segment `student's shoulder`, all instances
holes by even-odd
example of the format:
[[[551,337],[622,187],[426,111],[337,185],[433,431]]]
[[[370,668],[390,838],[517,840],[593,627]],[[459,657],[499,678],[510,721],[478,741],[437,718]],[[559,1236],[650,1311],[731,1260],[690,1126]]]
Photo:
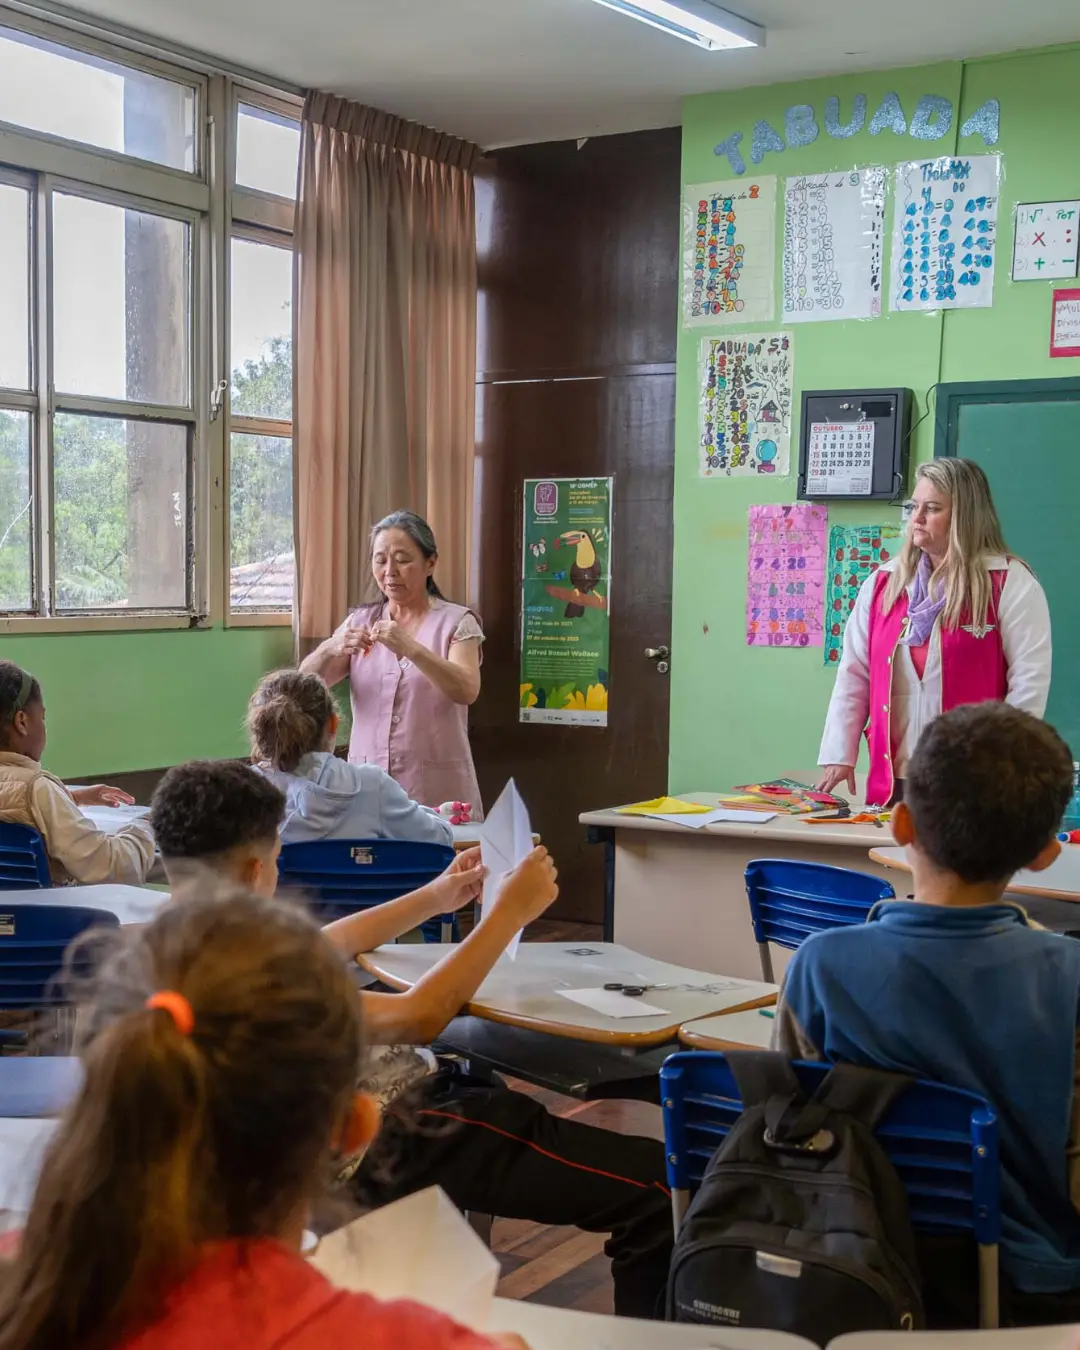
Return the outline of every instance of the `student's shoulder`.
[[[807,975],[811,973],[850,968],[850,962],[866,960],[868,954],[888,940],[888,935],[878,924],[865,923],[824,930],[812,934],[802,942],[793,957],[789,969],[789,979],[792,973]]]
[[[325,1310],[323,1316],[312,1320],[305,1336],[295,1341],[296,1350],[351,1350],[362,1341],[366,1350],[492,1350],[492,1341],[460,1325],[440,1312],[408,1300],[383,1302],[367,1294],[342,1292]]]

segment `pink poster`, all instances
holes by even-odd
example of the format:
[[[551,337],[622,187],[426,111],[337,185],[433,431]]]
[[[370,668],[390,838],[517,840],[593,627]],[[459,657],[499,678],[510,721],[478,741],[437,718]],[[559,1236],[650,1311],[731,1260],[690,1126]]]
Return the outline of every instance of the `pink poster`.
[[[749,507],[749,531],[747,609],[747,644],[777,647],[823,646],[823,621],[822,612],[826,557],[827,510],[822,504],[798,503],[787,505],[758,505]]]

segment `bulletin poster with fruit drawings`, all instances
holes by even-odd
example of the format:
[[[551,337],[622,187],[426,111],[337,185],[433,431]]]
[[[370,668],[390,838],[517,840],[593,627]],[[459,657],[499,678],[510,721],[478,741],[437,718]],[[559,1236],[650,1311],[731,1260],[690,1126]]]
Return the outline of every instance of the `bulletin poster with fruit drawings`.
[[[842,652],[844,631],[862,585],[868,576],[897,555],[902,543],[902,530],[896,525],[847,526],[835,525],[831,529],[829,539],[825,623],[824,660],[826,667],[838,665]]]

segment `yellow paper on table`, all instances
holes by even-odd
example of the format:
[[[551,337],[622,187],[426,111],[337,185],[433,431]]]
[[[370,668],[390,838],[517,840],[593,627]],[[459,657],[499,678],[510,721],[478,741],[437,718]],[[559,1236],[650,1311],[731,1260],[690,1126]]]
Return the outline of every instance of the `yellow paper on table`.
[[[667,796],[619,808],[618,813],[632,815],[648,816],[665,815],[685,815],[706,813],[714,809],[709,806]]]

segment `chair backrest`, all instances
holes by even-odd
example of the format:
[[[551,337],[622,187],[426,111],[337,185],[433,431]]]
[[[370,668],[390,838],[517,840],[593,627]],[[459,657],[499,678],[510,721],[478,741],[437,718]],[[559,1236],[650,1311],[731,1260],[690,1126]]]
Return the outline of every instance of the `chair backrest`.
[[[0,895],[0,1009],[60,1007],[69,1001],[57,979],[64,967],[64,954],[73,940],[89,928],[118,928],[120,920],[110,911],[63,905],[5,905]],[[74,975],[89,975],[93,954],[86,952],[70,967]]]
[[[395,899],[427,884],[443,872],[456,856],[453,848],[436,844],[394,840],[334,840],[283,845],[279,862],[279,882],[282,886],[300,888],[312,897],[312,909],[321,920],[328,921]]]
[[[0,890],[27,890],[51,887],[52,883],[46,851],[40,833],[32,827],[8,823],[0,823]]]
[[[997,1115],[989,1103],[970,1092],[939,1084],[917,1081],[898,1097],[875,1133],[904,1183],[913,1227],[923,1231],[971,1233],[980,1245],[996,1245],[1000,1235],[1000,1178]],[[668,1179],[672,1192],[690,1192],[699,1185],[711,1157],[740,1115],[742,1104],[736,1082],[723,1054],[719,1052],[679,1052],[667,1058],[660,1072]],[[812,1094],[830,1070],[827,1064],[796,1063],[792,1066],[806,1094]]]
[[[59,1115],[77,1094],[83,1081],[82,1063],[78,1058],[59,1055],[11,1056],[0,1058],[0,1118],[20,1117],[41,1118]]]
[[[771,942],[794,951],[812,933],[831,928],[863,923],[870,909],[879,901],[896,898],[891,885],[872,875],[824,864],[791,860],[759,860],[749,863],[744,874],[756,941],[760,944]]]

